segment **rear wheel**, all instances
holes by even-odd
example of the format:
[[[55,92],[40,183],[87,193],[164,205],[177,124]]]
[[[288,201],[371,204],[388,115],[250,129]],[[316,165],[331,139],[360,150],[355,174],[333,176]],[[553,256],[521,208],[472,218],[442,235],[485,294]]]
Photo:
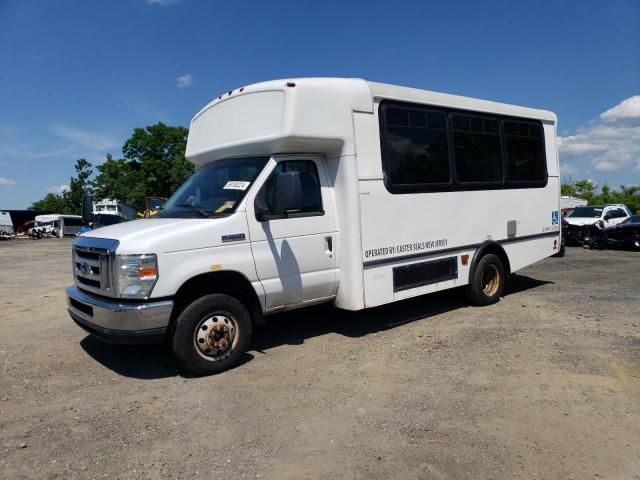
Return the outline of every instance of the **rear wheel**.
[[[197,299],[185,308],[177,319],[172,339],[172,350],[181,368],[197,375],[203,375],[221,372],[237,364],[240,358],[249,346],[252,334],[252,324],[250,314],[241,302],[231,296],[220,294],[210,294]]]
[[[494,254],[486,254],[481,258],[476,267],[470,284],[466,288],[466,295],[470,302],[476,305],[487,305],[495,303],[501,298],[505,283],[505,270],[502,262],[498,256]]]

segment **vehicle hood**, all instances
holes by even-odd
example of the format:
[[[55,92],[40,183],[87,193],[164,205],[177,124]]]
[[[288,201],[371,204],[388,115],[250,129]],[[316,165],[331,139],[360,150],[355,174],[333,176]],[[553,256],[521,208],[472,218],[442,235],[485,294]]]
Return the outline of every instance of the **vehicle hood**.
[[[121,223],[96,229],[82,234],[83,239],[92,237],[119,240],[118,254],[157,254],[214,247],[222,245],[222,235],[235,235],[242,239],[233,243],[241,243],[248,240],[247,224],[243,212],[237,212],[233,215],[226,217],[194,219],[190,218],[150,218]]]
[[[592,225],[596,223],[601,218],[593,217],[564,217],[564,219],[568,224],[581,226],[582,225]]]

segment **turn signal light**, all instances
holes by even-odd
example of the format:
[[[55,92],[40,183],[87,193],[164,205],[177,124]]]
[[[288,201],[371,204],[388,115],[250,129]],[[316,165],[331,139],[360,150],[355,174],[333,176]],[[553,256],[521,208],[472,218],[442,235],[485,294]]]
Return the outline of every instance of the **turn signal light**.
[[[142,278],[143,277],[153,277],[157,275],[157,269],[152,267],[147,267],[143,268],[138,269],[138,276]]]

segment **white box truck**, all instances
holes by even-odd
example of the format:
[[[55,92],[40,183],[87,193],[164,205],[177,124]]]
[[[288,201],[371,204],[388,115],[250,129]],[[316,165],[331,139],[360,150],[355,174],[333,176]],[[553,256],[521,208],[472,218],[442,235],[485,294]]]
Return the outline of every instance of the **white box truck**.
[[[73,247],[75,284],[67,289],[69,314],[83,328],[106,341],[134,343],[168,340],[181,367],[197,374],[216,373],[233,365],[250,345],[253,324],[263,322],[265,315],[328,301],[346,310],[359,310],[462,285],[473,304],[486,305],[500,300],[506,275],[556,253],[560,245],[558,157],[556,143],[556,117],[552,112],[354,79],[307,78],[264,82],[230,91],[205,106],[191,121],[186,154],[197,170],[153,218],[111,226],[77,237]]]

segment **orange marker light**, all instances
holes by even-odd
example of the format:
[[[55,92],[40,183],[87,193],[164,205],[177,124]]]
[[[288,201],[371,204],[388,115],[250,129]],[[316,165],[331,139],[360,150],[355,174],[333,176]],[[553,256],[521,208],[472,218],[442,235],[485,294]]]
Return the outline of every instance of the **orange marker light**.
[[[470,255],[462,255],[461,258],[461,263],[466,266],[468,264],[469,256]]]
[[[142,278],[143,277],[152,277],[157,275],[157,269],[152,267],[147,267],[143,268],[138,269],[138,276]]]

